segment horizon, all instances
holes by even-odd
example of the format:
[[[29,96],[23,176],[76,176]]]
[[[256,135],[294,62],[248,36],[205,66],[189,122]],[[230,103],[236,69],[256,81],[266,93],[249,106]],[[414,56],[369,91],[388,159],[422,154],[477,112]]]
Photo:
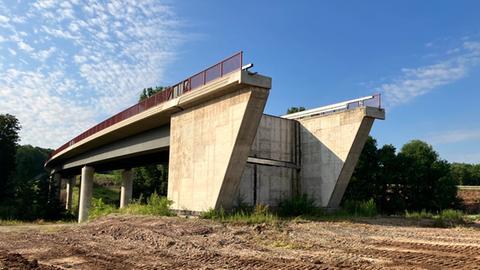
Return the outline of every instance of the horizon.
[[[273,78],[273,85],[265,113],[282,116],[292,105],[313,108],[380,92],[386,109],[386,120],[375,122],[371,134],[380,145],[393,144],[398,150],[408,141],[419,139],[431,144],[441,157],[451,162],[480,163],[480,125],[475,116],[480,114],[478,86],[480,82],[480,20],[477,13],[480,3],[468,2],[449,4],[445,2],[407,2],[388,4],[378,1],[351,4],[309,3],[301,6],[284,2],[273,5],[251,1],[242,2],[241,8],[221,2],[201,2],[145,1],[139,4],[120,4],[116,2],[100,4],[89,1],[56,2],[49,1],[18,2],[12,6],[0,1],[0,112],[15,115],[22,126],[20,143],[54,149],[104,119],[136,103],[142,88],[171,85],[241,50],[245,53],[244,63],[255,63],[254,71]],[[435,13],[429,3],[435,3]],[[268,21],[263,15],[268,13]]]

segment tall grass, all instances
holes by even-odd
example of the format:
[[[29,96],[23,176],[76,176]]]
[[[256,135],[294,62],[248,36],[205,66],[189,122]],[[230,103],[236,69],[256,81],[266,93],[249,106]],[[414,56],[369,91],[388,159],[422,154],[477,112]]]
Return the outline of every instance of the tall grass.
[[[165,216],[172,216],[176,214],[170,209],[172,202],[165,197],[160,196],[156,193],[153,193],[147,200],[147,204],[141,203],[141,200],[134,201],[129,204],[125,207],[120,209],[115,207],[114,205],[104,203],[102,199],[92,199],[92,205],[90,209],[89,218],[94,219],[103,216],[115,213],[123,214],[142,215]]]
[[[346,200],[343,205],[343,210],[347,212],[349,215],[353,215],[355,217],[361,216],[364,217],[372,217],[377,215],[378,213],[376,205],[373,199],[371,199],[367,201],[360,201]]]
[[[209,219],[213,220],[227,223],[244,224],[260,224],[258,223],[274,224],[278,222],[279,220],[278,216],[270,211],[269,210],[268,206],[262,205],[257,205],[252,208],[238,208],[228,212],[222,208],[218,210],[211,209],[203,213],[200,217],[205,219]]]

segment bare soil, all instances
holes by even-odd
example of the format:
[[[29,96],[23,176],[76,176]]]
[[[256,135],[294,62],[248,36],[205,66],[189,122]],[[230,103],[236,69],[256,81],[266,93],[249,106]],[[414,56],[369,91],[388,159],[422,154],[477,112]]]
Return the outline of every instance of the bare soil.
[[[480,213],[480,187],[477,189],[459,189],[458,191],[458,195],[462,200],[465,208],[465,212],[468,213],[472,214],[476,214]]]
[[[60,226],[43,225],[35,226],[0,226],[0,269],[341,269],[480,269],[480,229],[475,227],[447,228],[449,229],[419,227],[400,219],[371,219],[353,222],[296,222],[292,221],[278,225],[244,225],[222,224],[208,220],[167,217],[109,216],[84,225],[71,224]]]

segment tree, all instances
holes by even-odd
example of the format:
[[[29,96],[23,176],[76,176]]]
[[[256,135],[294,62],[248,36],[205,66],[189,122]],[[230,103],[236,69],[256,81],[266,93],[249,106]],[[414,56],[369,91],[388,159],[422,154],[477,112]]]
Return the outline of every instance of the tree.
[[[15,188],[15,207],[17,211],[16,218],[23,219],[46,218],[51,219],[60,214],[57,208],[58,201],[54,201],[50,198],[54,192],[50,189],[49,174],[45,169],[43,165],[47,159],[51,149],[45,149],[38,147],[34,147],[30,145],[17,146],[16,163],[16,167],[13,179]],[[56,207],[52,207],[54,203]]]
[[[456,196],[456,182],[452,176],[449,163],[439,158],[438,153],[434,151],[432,147],[425,142],[414,140],[404,145],[398,155],[393,145],[385,145],[381,148],[377,149],[376,141],[371,137],[367,140],[345,194],[344,200],[351,200],[364,201],[373,198],[378,208],[385,213],[400,213],[406,210],[420,210],[424,209],[434,211],[458,206],[458,200]]]
[[[165,88],[161,86],[157,86],[154,88],[145,88],[143,89],[141,95],[140,93],[139,101],[141,101],[150,97],[159,92],[163,91]]]
[[[168,170],[167,166],[162,164],[158,165],[150,165],[137,168],[134,169],[133,192],[133,197],[138,199],[141,195],[145,199],[155,192],[159,195],[163,196],[167,196],[168,178]]]
[[[133,197],[138,199],[141,195],[145,199],[155,192],[160,195],[166,196],[167,194],[168,168],[162,164],[158,165],[151,165],[140,167],[134,169],[133,190]],[[139,98],[139,101],[146,99],[165,89],[166,88],[161,86],[157,86],[154,88],[144,88]]]
[[[303,107],[290,107],[289,109],[288,107],[287,114],[288,114],[297,113],[295,112],[305,111],[305,108]]]
[[[451,165],[452,177],[461,185],[480,185],[480,164],[475,165],[471,164],[461,163],[453,163]]]
[[[16,149],[19,139],[18,133],[20,129],[20,125],[19,122],[15,116],[9,114],[0,115],[0,203],[8,198],[6,197],[11,197],[11,188],[12,175],[15,169],[15,161]]]

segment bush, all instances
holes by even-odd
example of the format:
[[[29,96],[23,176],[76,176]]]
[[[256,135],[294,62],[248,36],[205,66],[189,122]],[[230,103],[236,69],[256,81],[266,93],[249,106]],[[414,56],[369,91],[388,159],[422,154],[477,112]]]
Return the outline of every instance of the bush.
[[[446,209],[447,210],[442,210],[439,215],[435,218],[435,225],[442,227],[453,227],[457,225],[465,224],[466,222],[465,221],[463,212],[458,210]]]
[[[117,208],[116,208],[112,205],[104,203],[102,199],[97,199],[93,198],[92,200],[92,204],[89,213],[89,219],[93,219],[113,213],[117,212]]]
[[[155,192],[147,199],[147,204],[142,204],[140,200],[133,202],[126,207],[120,210],[121,213],[132,214],[144,215],[167,216],[171,216],[176,215],[170,209],[172,202],[165,197],[160,196]]]
[[[348,214],[355,216],[359,216],[372,217],[377,215],[377,208],[375,203],[373,199],[369,199],[368,201],[360,201],[348,200],[344,202],[343,209],[348,212]]]
[[[104,203],[102,199],[93,199],[89,217],[91,219],[93,219],[110,214],[115,213],[138,215],[170,216],[176,215],[170,208],[172,202],[165,197],[160,196],[156,193],[154,193],[147,199],[147,203],[143,204],[140,200],[134,201],[128,205],[124,208],[120,209],[117,208],[113,205]]]
[[[238,209],[228,212],[221,208],[219,210],[211,209],[205,212],[200,216],[201,218],[214,220],[222,222],[241,224],[257,224],[262,223],[273,224],[278,221],[278,217],[274,214],[270,212],[268,206],[262,205],[257,205],[254,207]]]
[[[322,211],[319,208],[315,206],[315,202],[313,198],[308,197],[307,194],[302,194],[304,195],[294,197],[294,198],[282,201],[279,204],[279,214],[282,216],[294,216],[309,215],[313,215]]]

